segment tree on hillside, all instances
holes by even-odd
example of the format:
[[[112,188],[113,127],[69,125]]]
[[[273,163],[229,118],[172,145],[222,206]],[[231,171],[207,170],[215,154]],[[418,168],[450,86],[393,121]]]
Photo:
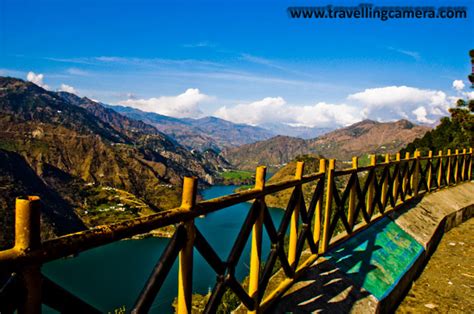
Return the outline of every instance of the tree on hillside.
[[[425,156],[430,149],[435,154],[440,150],[446,151],[448,149],[458,149],[474,147],[474,99],[466,101],[460,98],[456,103],[456,107],[449,109],[451,116],[441,118],[440,123],[436,128],[428,132],[421,138],[415,140],[406,147],[401,153],[408,152],[412,153],[416,150],[419,150]]]

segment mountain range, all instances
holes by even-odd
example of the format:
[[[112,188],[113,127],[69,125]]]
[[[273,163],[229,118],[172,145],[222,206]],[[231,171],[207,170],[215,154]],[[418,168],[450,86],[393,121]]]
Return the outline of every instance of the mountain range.
[[[42,228],[44,237],[65,234],[96,225],[140,216],[179,205],[182,179],[185,175],[199,177],[200,187],[222,181],[221,171],[232,169],[254,170],[257,165],[266,165],[277,170],[299,156],[310,154],[327,158],[348,159],[354,155],[397,151],[425,133],[429,128],[415,125],[407,120],[385,123],[368,120],[315,137],[304,138],[276,135],[266,128],[234,123],[214,117],[195,119],[178,119],[125,107],[107,105],[66,92],[52,92],[20,79],[0,77],[0,192],[0,220],[6,231],[0,237],[0,246],[12,244],[14,198],[20,195],[39,195],[43,202]],[[312,136],[328,130],[288,126],[289,130]]]
[[[134,108],[119,106],[112,106],[104,105],[130,118],[142,121],[155,127],[187,148],[198,151],[211,150],[216,152],[228,162],[229,166],[240,169],[253,171],[258,165],[266,165],[276,170],[300,155],[311,154],[323,155],[324,157],[345,160],[368,153],[392,153],[398,151],[417,138],[422,137],[431,127],[416,125],[406,119],[393,122],[380,122],[369,120],[365,120],[341,129],[295,126],[287,125],[280,123],[268,123],[257,126],[234,123],[214,117],[206,117],[198,119],[182,118],[174,118],[150,112],[145,112]]]
[[[154,211],[179,206],[181,181],[184,176],[197,176],[202,184],[211,184],[219,169],[221,158],[214,152],[192,152],[155,128],[141,121],[131,119],[86,98],[80,98],[73,94],[50,92],[32,83],[12,78],[0,77],[0,86],[0,180],[2,191],[0,198],[0,215],[11,228],[15,196],[22,194],[40,195],[46,208],[43,219],[51,228],[44,228],[57,235],[85,228],[81,215],[89,215],[85,220],[100,223],[100,219],[89,219],[93,213],[104,217],[101,203],[112,205],[112,198],[128,193],[139,198]],[[133,207],[133,214],[140,214],[141,209]],[[116,211],[125,218],[131,217]]]
[[[334,130],[336,127],[316,127],[298,126],[281,123],[280,122],[276,123],[267,123],[269,122],[262,124],[261,123],[260,127],[264,128],[276,135],[288,136],[292,137],[296,137],[304,139],[309,139],[317,137]]]
[[[206,117],[198,119],[183,118],[183,119],[170,117],[150,112],[145,112],[134,108],[119,106],[110,106],[108,107],[119,113],[133,119],[142,121],[154,127],[160,131],[174,139],[179,143],[187,148],[202,151],[209,149],[219,152],[223,149],[231,147],[236,147],[241,145],[271,138],[275,134],[265,129],[244,124],[237,124],[215,117]]]
[[[202,151],[208,149],[212,149],[218,152],[222,150],[269,139],[279,135],[296,137],[304,139],[311,139],[331,131],[336,128],[295,126],[278,122],[270,123],[266,123],[256,126],[235,123],[211,116],[196,119],[188,118],[177,118],[166,116],[151,112],[145,112],[135,108],[115,105],[110,105],[102,104],[130,118],[142,121],[157,128],[157,129],[173,138],[185,147]]]
[[[359,156],[369,153],[379,154],[397,152],[415,139],[423,136],[431,128],[416,125],[407,120],[401,120],[393,122],[378,122],[370,120],[364,120],[349,126],[333,131],[312,139],[305,139],[283,136],[279,136],[263,141],[224,150],[222,154],[231,164],[240,169],[252,170],[259,165],[267,165],[275,169],[279,168],[301,155],[310,154],[322,155],[326,158],[334,158],[342,160],[347,160],[354,156]]]

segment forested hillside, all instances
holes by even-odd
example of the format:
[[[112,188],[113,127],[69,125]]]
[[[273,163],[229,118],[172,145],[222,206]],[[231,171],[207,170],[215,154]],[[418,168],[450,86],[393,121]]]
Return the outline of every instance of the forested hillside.
[[[424,156],[430,149],[435,154],[440,150],[446,151],[448,149],[454,149],[474,147],[474,99],[466,101],[460,98],[457,102],[456,107],[449,110],[451,115],[450,117],[444,117],[440,120],[440,124],[434,129],[426,133],[422,138],[414,140],[412,143],[408,144],[404,151],[413,152],[418,149]]]

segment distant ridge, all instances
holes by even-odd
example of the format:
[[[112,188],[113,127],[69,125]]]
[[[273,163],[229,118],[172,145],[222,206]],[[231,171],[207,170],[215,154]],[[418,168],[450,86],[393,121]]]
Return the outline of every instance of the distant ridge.
[[[179,143],[187,148],[202,151],[209,149],[220,151],[226,148],[239,146],[245,144],[267,139],[272,137],[275,134],[263,128],[242,124],[237,124],[215,117],[207,117],[196,119],[185,118],[181,119],[166,116],[150,112],[146,112],[133,108],[121,106],[109,106],[108,107],[126,116],[136,120],[140,120],[155,127],[160,131],[174,139]]]
[[[82,218],[89,219],[87,212],[90,208],[95,209],[97,214],[93,221],[99,223],[110,215],[96,210],[102,206],[111,206],[119,192],[105,192],[121,190],[129,199],[137,198],[135,204],[141,203],[140,208],[157,211],[179,206],[182,177],[187,176],[197,176],[202,184],[212,183],[220,167],[229,165],[213,151],[203,153],[191,152],[152,126],[141,121],[133,120],[89,99],[62,92],[50,92],[32,83],[17,79],[0,77],[0,181],[2,190],[0,194],[0,206],[9,212],[4,215],[11,228],[12,201],[20,194],[40,195],[48,207],[50,230],[57,234],[79,230],[85,226],[80,224]],[[117,213],[116,217],[123,219],[141,215],[141,209],[137,208]],[[89,195],[97,203],[83,203]],[[10,240],[0,237],[0,242]]]
[[[298,138],[278,136],[264,141],[225,150],[222,155],[238,168],[250,170],[254,169],[256,165],[268,165],[278,168],[300,155],[307,154],[317,154],[329,158],[334,158],[342,160],[347,160],[354,156],[358,156],[368,153],[392,153],[396,152],[415,139],[423,136],[431,128],[424,126],[419,126],[407,120],[401,120],[393,122],[378,122],[371,120],[363,120],[347,127],[339,129],[313,139],[304,140]]]
[[[250,144],[243,145],[239,147],[227,149],[223,151],[223,155],[231,164],[240,169],[253,171],[258,165],[265,165],[272,168],[278,168],[282,165],[287,163],[292,160],[297,156],[309,153],[306,140],[299,138],[284,136],[277,136],[270,139]]]

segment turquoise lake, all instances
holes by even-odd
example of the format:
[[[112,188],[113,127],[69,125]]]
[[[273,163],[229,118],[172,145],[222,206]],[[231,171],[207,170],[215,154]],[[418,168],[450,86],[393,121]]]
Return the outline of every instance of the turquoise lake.
[[[45,264],[42,269],[45,275],[82,299],[102,311],[114,313],[114,309],[125,306],[129,313],[152,270],[170,240],[163,238],[149,238],[140,240],[124,240],[84,252],[74,258],[62,259]],[[242,203],[210,214],[203,218],[196,219],[196,225],[214,249],[222,259],[226,259],[238,234],[250,207],[250,203]],[[171,304],[177,293],[177,262],[175,262],[151,309],[151,313],[169,313],[173,312]],[[194,253],[193,286],[194,292],[205,294],[214,286],[216,277],[214,272],[195,248]],[[214,186],[200,192],[206,200],[233,193],[237,186]],[[249,240],[236,269],[236,277],[241,281],[248,273],[250,244]],[[275,225],[278,226],[283,215],[283,210],[269,208]],[[270,249],[268,236],[264,230],[263,235],[262,253],[264,260]],[[45,307],[44,312],[55,313]]]

